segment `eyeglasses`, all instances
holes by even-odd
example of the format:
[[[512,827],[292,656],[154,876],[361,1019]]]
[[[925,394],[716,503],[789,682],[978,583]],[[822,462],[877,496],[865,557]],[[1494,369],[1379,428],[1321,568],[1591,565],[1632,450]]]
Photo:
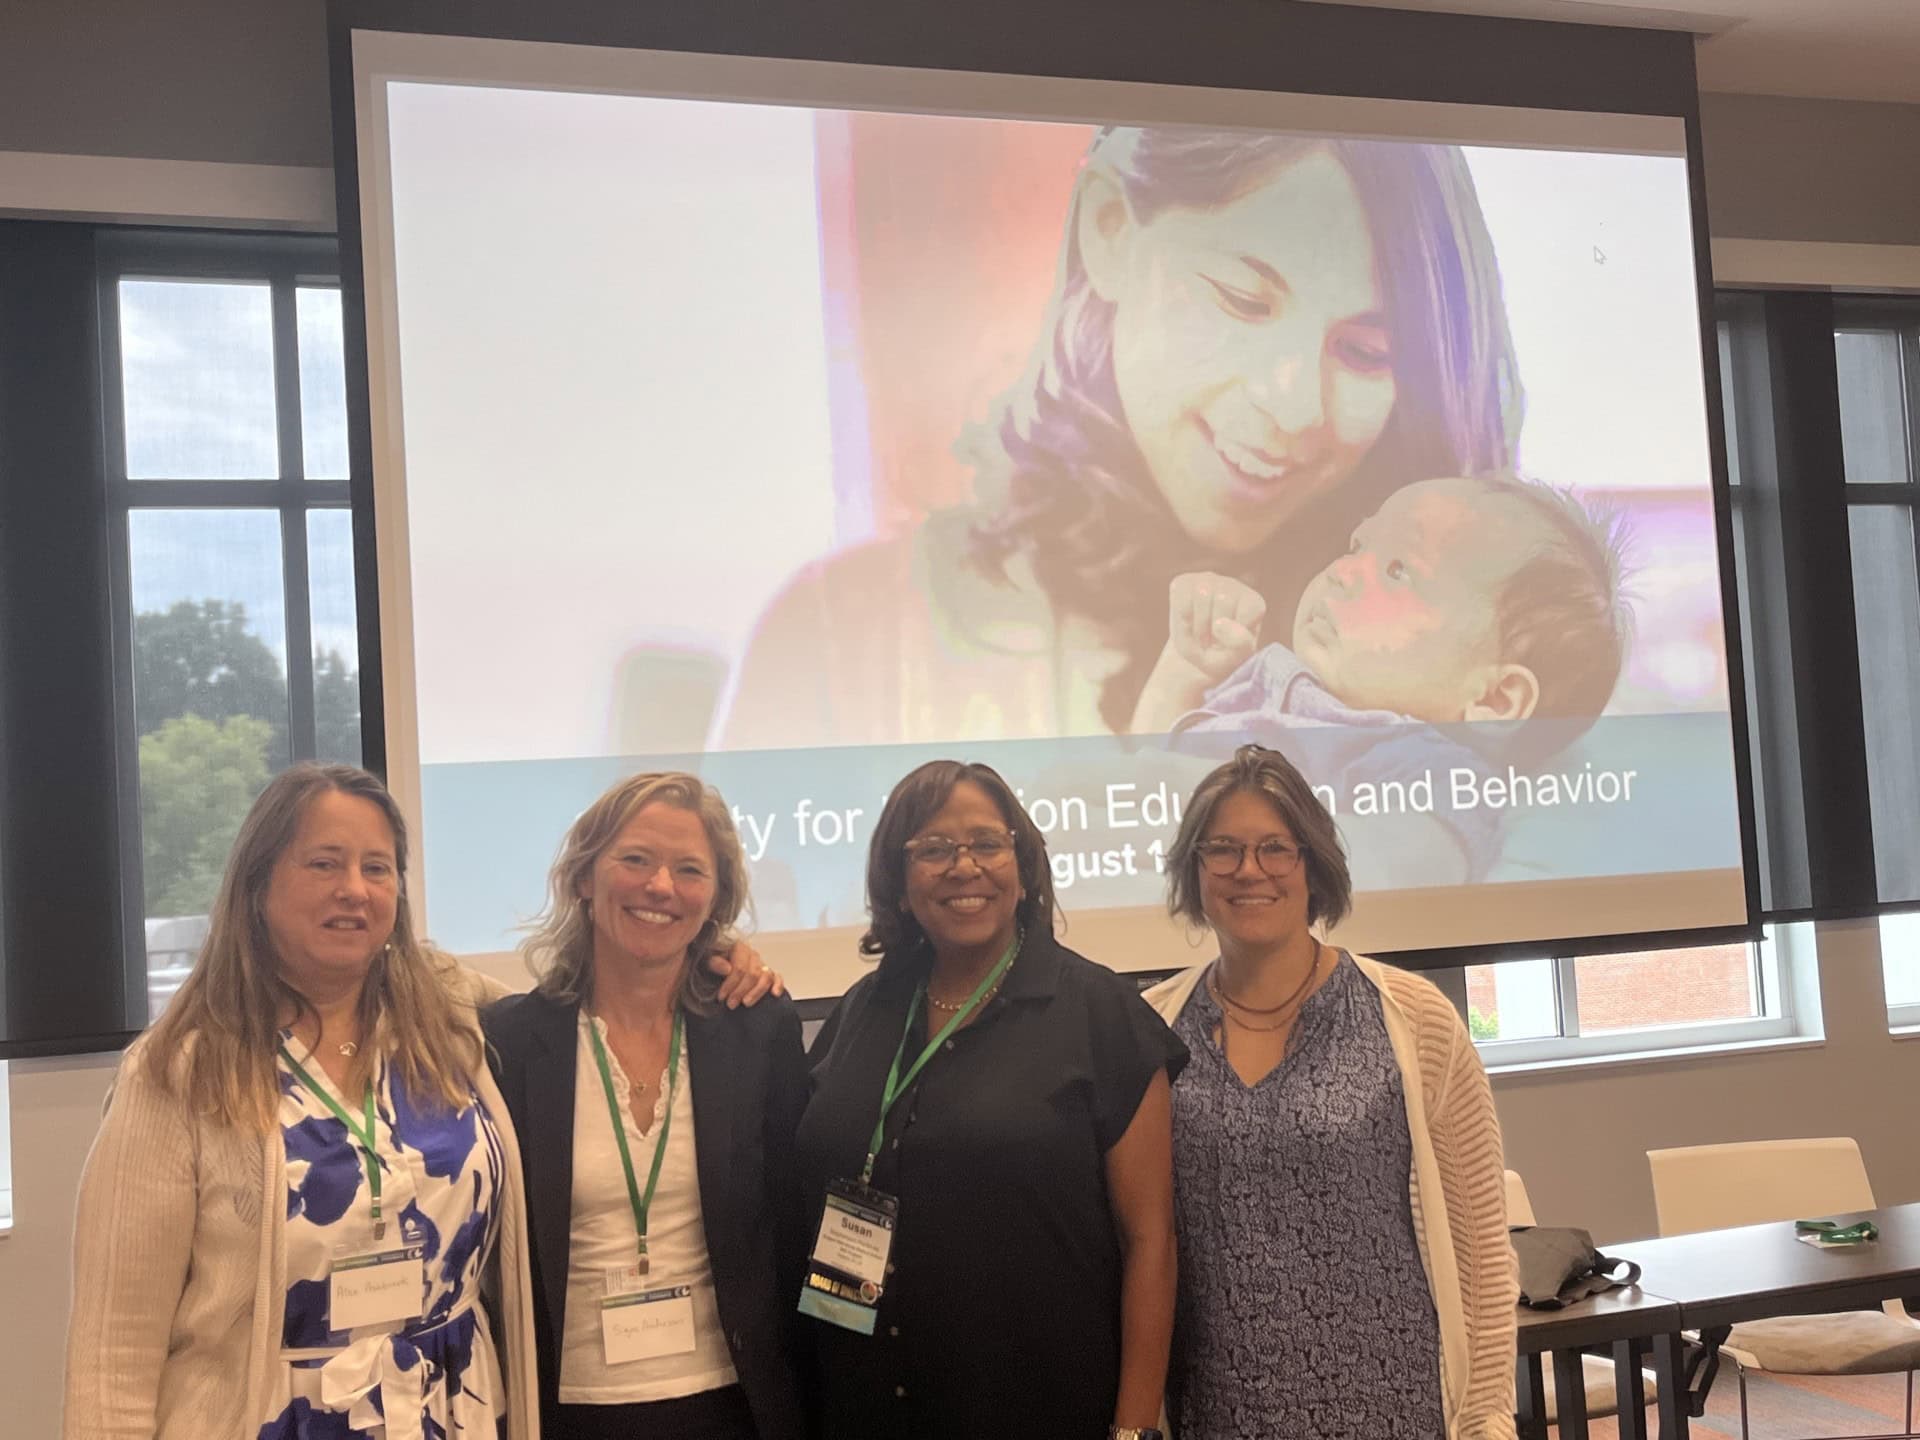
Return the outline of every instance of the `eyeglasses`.
[[[925,836],[907,843],[903,848],[910,861],[929,873],[943,873],[953,868],[963,853],[969,854],[980,869],[993,868],[1011,858],[1015,851],[1014,837],[1008,832],[979,831],[966,841],[958,841],[943,835]]]
[[[1219,878],[1229,877],[1239,872],[1249,847],[1253,850],[1259,869],[1270,878],[1285,879],[1297,871],[1307,849],[1277,838],[1268,838],[1251,847],[1239,841],[1218,839],[1201,842],[1195,849],[1201,864],[1209,874]]]

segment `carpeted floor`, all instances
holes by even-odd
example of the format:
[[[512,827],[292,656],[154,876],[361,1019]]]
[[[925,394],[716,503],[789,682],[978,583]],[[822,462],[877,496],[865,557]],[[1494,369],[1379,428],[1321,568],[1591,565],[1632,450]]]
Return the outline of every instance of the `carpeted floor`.
[[[1820,1437],[1900,1434],[1904,1419],[1906,1384],[1905,1376],[1781,1377],[1754,1376],[1748,1383],[1751,1440],[1816,1440]],[[1709,1396],[1706,1416],[1691,1422],[1690,1431],[1696,1437],[1736,1437],[1740,1435],[1738,1382],[1729,1370],[1722,1369]],[[1619,1440],[1617,1422],[1609,1418],[1590,1423],[1591,1440]]]

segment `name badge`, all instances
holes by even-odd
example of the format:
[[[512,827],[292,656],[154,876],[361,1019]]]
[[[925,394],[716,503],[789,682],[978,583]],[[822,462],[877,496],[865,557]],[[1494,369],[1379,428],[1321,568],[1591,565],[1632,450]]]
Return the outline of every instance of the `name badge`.
[[[696,1348],[694,1312],[690,1285],[671,1285],[648,1290],[615,1291],[609,1275],[609,1293],[602,1299],[602,1333],[605,1362],[608,1366],[689,1353]]]
[[[897,1231],[898,1203],[894,1197],[855,1182],[839,1181],[829,1184],[822,1217],[799,1302],[799,1312],[863,1335],[871,1335],[875,1329],[878,1305],[890,1273],[889,1259]]]
[[[329,1329],[336,1332],[415,1319],[422,1314],[425,1288],[423,1246],[411,1245],[400,1249],[336,1255],[331,1267],[329,1292]]]

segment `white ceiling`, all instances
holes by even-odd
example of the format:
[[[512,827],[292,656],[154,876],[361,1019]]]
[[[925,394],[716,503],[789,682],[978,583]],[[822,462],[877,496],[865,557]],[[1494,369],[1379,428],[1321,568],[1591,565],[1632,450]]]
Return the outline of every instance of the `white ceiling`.
[[[1700,84],[1703,90],[1920,103],[1920,0],[1690,0],[1679,7],[1660,0],[1473,0],[1319,0],[1383,8],[1455,12],[1692,31],[1701,37],[1698,55]]]

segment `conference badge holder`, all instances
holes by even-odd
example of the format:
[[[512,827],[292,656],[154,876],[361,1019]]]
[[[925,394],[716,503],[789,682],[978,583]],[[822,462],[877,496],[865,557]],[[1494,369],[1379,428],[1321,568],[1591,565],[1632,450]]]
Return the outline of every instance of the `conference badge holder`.
[[[897,1228],[898,1204],[897,1199],[860,1181],[838,1181],[829,1183],[822,1217],[799,1302],[799,1312],[865,1336],[873,1335]]]
[[[601,1323],[605,1363],[609,1366],[690,1353],[697,1344],[691,1287],[649,1277],[640,1265],[607,1270],[605,1291],[601,1303]]]

